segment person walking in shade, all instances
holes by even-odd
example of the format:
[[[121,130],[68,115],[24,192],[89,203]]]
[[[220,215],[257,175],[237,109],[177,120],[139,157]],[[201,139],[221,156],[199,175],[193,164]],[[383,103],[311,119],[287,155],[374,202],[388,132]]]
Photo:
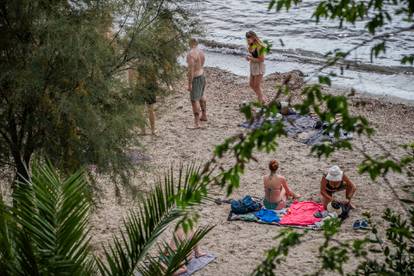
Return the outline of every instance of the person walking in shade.
[[[155,74],[151,71],[150,66],[141,65],[138,70],[128,69],[128,80],[131,87],[136,86],[139,90],[139,95],[143,104],[145,105],[147,112],[152,136],[156,136],[155,123],[156,118],[155,113],[156,95],[159,89],[157,81]],[[146,134],[145,126],[146,124],[144,123],[141,128],[141,134],[144,135]],[[143,77],[145,73],[145,78]]]

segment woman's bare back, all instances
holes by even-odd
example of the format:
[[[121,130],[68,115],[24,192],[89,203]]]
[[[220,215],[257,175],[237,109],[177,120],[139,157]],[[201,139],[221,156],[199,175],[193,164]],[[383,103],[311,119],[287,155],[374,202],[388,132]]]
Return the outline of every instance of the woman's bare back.
[[[265,197],[268,201],[273,202],[278,202],[283,199],[282,198],[282,193],[284,189],[283,185],[286,181],[284,177],[279,175],[270,175],[264,177],[264,183]]]

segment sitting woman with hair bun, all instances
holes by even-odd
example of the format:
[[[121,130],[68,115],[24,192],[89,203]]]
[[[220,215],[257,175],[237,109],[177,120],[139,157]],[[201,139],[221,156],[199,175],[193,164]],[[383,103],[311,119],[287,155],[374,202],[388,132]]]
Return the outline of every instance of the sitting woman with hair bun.
[[[277,160],[271,160],[269,163],[270,175],[264,176],[264,188],[265,192],[264,205],[266,209],[274,209],[278,210],[286,207],[286,203],[288,198],[298,199],[300,196],[291,191],[284,176],[282,176],[276,173],[279,167],[279,164]]]

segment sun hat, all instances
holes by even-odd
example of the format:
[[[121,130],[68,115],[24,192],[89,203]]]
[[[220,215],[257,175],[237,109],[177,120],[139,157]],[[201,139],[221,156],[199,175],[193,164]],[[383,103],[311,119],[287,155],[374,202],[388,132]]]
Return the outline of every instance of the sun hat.
[[[329,181],[341,181],[343,177],[343,170],[342,172],[338,165],[334,165],[328,169],[328,174],[326,175],[326,179]]]
[[[285,101],[281,101],[280,104],[281,108],[288,108],[289,107],[289,103]]]
[[[289,113],[289,103],[284,101],[280,102],[280,113],[284,115],[288,115]]]

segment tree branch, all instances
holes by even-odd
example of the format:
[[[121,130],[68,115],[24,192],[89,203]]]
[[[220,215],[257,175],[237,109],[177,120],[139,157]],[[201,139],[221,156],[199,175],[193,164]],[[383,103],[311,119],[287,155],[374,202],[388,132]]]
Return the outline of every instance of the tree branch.
[[[158,6],[157,5],[157,10],[155,15],[154,16],[149,22],[142,26],[143,25],[145,21],[145,17],[152,9],[147,10],[144,12],[142,20],[134,30],[129,41],[127,46],[124,50],[120,57],[121,58],[122,56],[122,61],[111,70],[110,69],[109,75],[113,74],[115,72],[120,68],[133,59],[129,58],[128,57],[129,51],[131,47],[132,44],[135,40],[136,35],[152,24],[159,16],[161,12],[161,9],[164,4],[164,0],[162,0]]]

